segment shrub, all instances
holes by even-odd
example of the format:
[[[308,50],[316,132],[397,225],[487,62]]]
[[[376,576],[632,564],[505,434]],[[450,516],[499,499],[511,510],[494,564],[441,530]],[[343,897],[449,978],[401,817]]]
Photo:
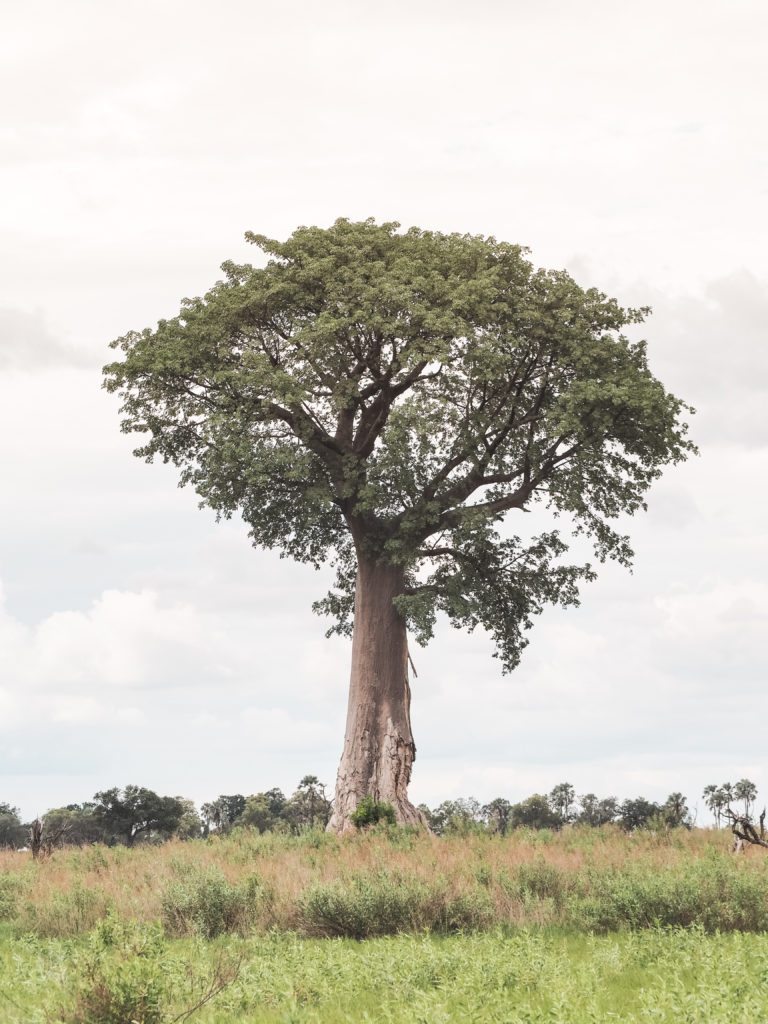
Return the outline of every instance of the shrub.
[[[259,910],[267,900],[267,893],[254,875],[238,886],[227,881],[220,872],[210,870],[203,872],[191,872],[184,878],[169,885],[162,895],[162,920],[167,934],[174,936],[197,934],[209,939],[225,933],[236,932],[243,935],[252,928]]]
[[[764,880],[754,872],[738,870],[742,866],[733,861],[708,863],[704,861],[687,865],[684,869],[658,871],[635,869],[589,874],[583,895],[575,899],[571,908],[572,921],[577,927],[603,932],[612,930],[654,927],[682,927],[697,926],[709,931],[762,931],[768,929],[768,908]]]
[[[59,1017],[66,1024],[161,1024],[166,1018],[165,1010],[169,999],[165,945],[160,927],[120,922],[109,916],[92,934],[84,951],[75,961],[77,977],[71,1002]]]
[[[356,876],[343,881],[313,885],[302,894],[299,901],[300,919],[306,932],[312,935],[346,937],[360,939],[409,931],[429,930],[440,933],[473,930],[487,926],[492,921],[493,909],[489,893],[476,888],[465,893],[451,894],[444,880],[439,879],[431,884],[381,872]]]
[[[361,939],[378,935],[392,934],[412,929],[416,923],[419,899],[417,889],[412,882],[404,883],[382,874],[356,877],[345,882],[320,883],[313,885],[299,898],[299,912],[306,930],[311,934],[323,936],[340,936]]]
[[[365,796],[350,817],[356,828],[360,829],[381,823],[392,825],[396,823],[394,807],[389,803],[374,800],[371,796]]]

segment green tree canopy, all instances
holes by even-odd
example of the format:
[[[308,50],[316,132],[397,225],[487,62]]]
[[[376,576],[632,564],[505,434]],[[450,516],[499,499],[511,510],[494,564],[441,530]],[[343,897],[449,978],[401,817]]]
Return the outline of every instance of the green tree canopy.
[[[642,508],[644,492],[666,463],[680,461],[691,448],[679,419],[685,407],[648,370],[645,343],[628,341],[621,330],[644,319],[647,309],[625,309],[596,289],[581,289],[565,271],[534,270],[524,248],[479,236],[398,229],[398,224],[338,220],[331,229],[300,228],[284,243],[251,233],[246,237],[271,257],[264,268],[224,263],[225,278],[201,298],[184,300],[178,316],[113,342],[124,358],[105,367],[107,389],[123,396],[123,430],[147,436],[137,455],[174,462],[205,503],[226,517],[239,510],[248,524],[253,542],[317,565],[334,558],[339,571],[336,589],[317,608],[336,616],[339,630],[351,629],[356,543],[407,568],[408,586],[397,603],[422,641],[429,638],[438,609],[459,626],[490,630],[506,669],[517,664],[531,617],[548,601],[575,603],[577,581],[591,576],[590,569],[560,564],[566,545],[556,532],[543,533],[531,542],[497,532],[503,514],[541,499],[571,517],[576,529],[593,537],[599,557],[629,561],[629,541],[610,525],[617,515]]]
[[[0,848],[6,847],[14,849],[24,844],[26,836],[26,831],[20,819],[18,809],[7,803],[0,803]]]
[[[546,796],[539,794],[534,794],[524,800],[513,805],[510,814],[510,823],[512,827],[525,827],[535,829],[542,829],[546,828],[557,829],[563,825],[563,819],[557,812],[552,809]]]
[[[108,840],[122,842],[132,847],[137,839],[167,838],[175,832],[188,809],[180,798],[163,797],[144,787],[128,785],[122,791],[116,787],[95,794],[96,805],[93,812]]]

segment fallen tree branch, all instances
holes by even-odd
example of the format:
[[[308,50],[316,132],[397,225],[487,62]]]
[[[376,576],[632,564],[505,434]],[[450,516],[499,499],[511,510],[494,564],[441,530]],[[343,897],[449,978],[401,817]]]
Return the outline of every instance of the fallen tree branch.
[[[731,830],[734,836],[733,852],[737,853],[745,851],[747,844],[760,846],[768,849],[768,842],[765,838],[765,824],[766,810],[764,809],[759,820],[760,830],[759,834],[749,815],[738,815],[730,808],[726,808],[724,812],[725,817],[729,819]]]

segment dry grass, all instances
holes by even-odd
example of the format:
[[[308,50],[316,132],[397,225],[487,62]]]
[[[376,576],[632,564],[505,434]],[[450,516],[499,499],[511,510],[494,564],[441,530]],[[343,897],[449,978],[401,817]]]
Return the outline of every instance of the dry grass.
[[[87,930],[111,908],[122,918],[152,921],[161,918],[163,893],[186,878],[213,873],[240,887],[256,879],[269,898],[262,901],[254,927],[301,930],[304,895],[322,886],[350,884],[356,878],[381,878],[426,889],[438,885],[445,901],[479,895],[492,906],[494,924],[563,924],[563,908],[571,893],[589,896],[600,879],[629,873],[634,878],[685,878],[696,866],[717,861],[720,872],[754,875],[768,889],[767,863],[758,851],[737,860],[728,854],[728,835],[711,830],[627,834],[608,826],[601,829],[567,829],[559,833],[521,831],[504,838],[481,835],[442,838],[391,831],[343,838],[314,833],[295,838],[240,832],[225,838],[124,849],[99,847],[59,850],[51,859],[34,864],[26,853],[0,851],[0,880],[12,894],[5,914],[17,928],[45,935],[77,934]]]

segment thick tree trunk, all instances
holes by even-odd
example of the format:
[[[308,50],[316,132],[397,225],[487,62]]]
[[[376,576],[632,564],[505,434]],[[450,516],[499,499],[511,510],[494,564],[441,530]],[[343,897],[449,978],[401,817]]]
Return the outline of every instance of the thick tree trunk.
[[[350,817],[364,796],[393,805],[398,823],[426,827],[424,816],[408,801],[407,792],[415,751],[410,722],[410,690],[408,679],[406,623],[393,606],[393,599],[402,592],[403,574],[398,567],[359,558],[357,571],[351,677],[344,749],[338,771],[333,811],[327,830],[340,833],[353,828]]]

